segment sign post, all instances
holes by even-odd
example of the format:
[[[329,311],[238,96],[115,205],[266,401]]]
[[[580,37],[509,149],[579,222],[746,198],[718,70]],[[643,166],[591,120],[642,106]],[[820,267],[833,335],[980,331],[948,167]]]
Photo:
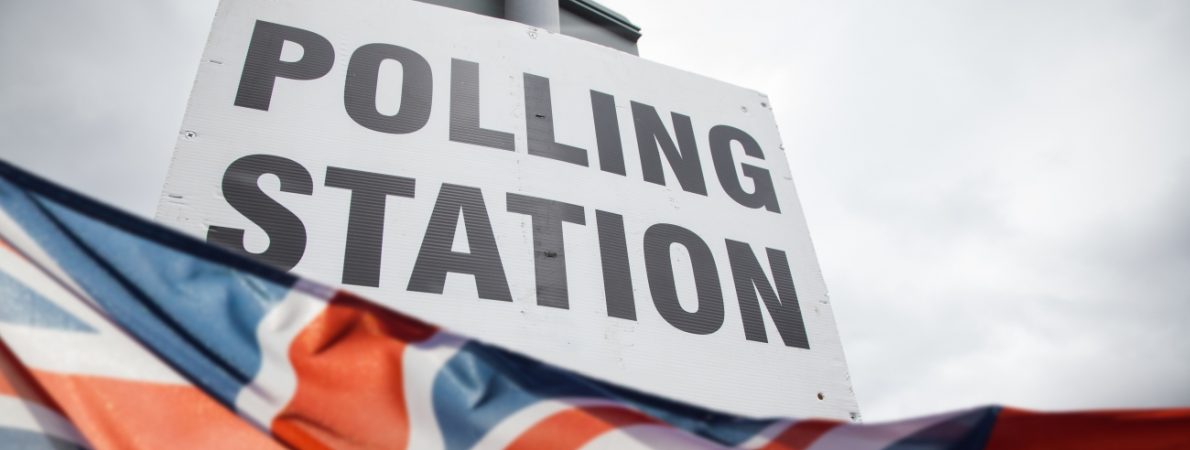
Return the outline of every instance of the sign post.
[[[506,19],[537,27],[556,33],[560,31],[560,17],[559,5],[557,1],[530,0],[505,0]]]
[[[767,98],[761,94],[540,29],[415,2],[364,0],[351,5],[291,0],[240,0],[221,3],[192,95],[158,212],[159,220],[287,270],[350,288],[387,306],[458,331],[599,378],[672,398],[740,414],[849,418],[858,415],[834,319]]]

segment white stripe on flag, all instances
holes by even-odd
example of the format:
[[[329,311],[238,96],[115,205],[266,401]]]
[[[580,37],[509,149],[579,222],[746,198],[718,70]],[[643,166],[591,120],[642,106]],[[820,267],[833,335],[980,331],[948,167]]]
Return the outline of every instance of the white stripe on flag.
[[[86,441],[70,422],[56,412],[37,404],[25,401],[19,398],[0,394],[0,428],[11,428],[40,433],[87,447]]]
[[[70,279],[54,275],[49,269],[49,261],[31,261],[12,250],[0,248],[0,271],[15,279],[24,286],[67,314],[90,327],[94,331],[67,330],[19,324],[0,323],[0,333],[11,349],[26,366],[46,371],[174,384],[187,384],[186,380],[159,360],[107,318],[87,304],[92,302],[80,291],[72,291]],[[40,254],[32,249],[34,244],[26,242],[19,251],[28,255]]]
[[[414,449],[444,448],[444,445],[433,407],[432,389],[435,378],[441,369],[459,350],[468,340],[448,332],[439,331],[428,340],[407,346],[404,352],[402,364],[404,379],[404,390],[408,409],[410,430],[409,444],[407,448]]]
[[[288,356],[292,342],[304,328],[324,311],[330,298],[334,295],[334,289],[300,279],[279,303],[266,313],[256,331],[261,355],[260,370],[248,385],[241,389],[236,399],[236,408],[238,413],[268,433],[274,418],[291,400],[297,389],[297,377]]]

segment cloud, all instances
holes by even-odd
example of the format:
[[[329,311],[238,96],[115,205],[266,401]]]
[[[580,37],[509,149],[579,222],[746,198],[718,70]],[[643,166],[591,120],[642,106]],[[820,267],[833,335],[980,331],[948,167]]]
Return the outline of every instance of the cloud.
[[[0,155],[13,162],[149,217],[160,191],[214,8],[214,2],[135,2],[99,3],[73,0],[62,2],[6,2],[0,12],[0,56],[5,64],[0,76]]]
[[[643,3],[606,1],[643,26],[642,56],[770,93],[838,319],[860,405],[869,421],[987,403],[1051,409],[1190,405],[1190,343],[1180,335],[1190,326],[1190,214],[1184,170],[1189,166],[1190,80],[1190,7],[1181,2],[895,2],[758,2],[751,9],[720,2]]]

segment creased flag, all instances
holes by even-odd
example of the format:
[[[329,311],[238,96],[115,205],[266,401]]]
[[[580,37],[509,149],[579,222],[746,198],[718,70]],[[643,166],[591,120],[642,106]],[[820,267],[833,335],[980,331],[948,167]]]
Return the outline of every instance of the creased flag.
[[[335,289],[290,275],[98,203],[0,162],[0,448],[205,448],[566,449],[589,448],[892,449],[1190,449],[1190,410],[1133,411],[1044,414],[999,407],[985,407],[884,424],[864,425],[822,420],[756,419],[723,414],[587,378],[429,325]]]

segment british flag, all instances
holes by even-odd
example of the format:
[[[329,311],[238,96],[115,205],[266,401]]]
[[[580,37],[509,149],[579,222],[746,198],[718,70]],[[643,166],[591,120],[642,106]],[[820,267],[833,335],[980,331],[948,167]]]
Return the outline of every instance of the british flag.
[[[1190,410],[1135,411],[1043,414],[998,407],[985,407],[884,424],[864,425],[825,420],[757,419],[724,414],[592,379],[437,328],[344,292],[273,269],[80,196],[5,163],[0,163],[0,448],[211,448],[562,449],[593,448],[888,449],[1128,448],[1157,449],[1190,448]]]

